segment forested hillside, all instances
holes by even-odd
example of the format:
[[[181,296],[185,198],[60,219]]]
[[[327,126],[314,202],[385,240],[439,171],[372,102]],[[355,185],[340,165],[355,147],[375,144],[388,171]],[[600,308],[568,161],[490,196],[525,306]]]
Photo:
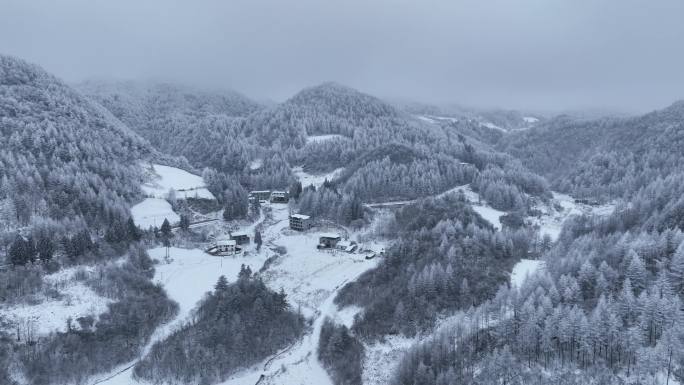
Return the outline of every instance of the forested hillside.
[[[276,293],[268,289],[258,276],[254,276],[249,268],[243,265],[236,282],[230,285],[224,276],[220,277],[214,288],[198,306],[192,321],[173,333],[169,338],[154,345],[150,355],[136,366],[135,375],[148,381],[178,384],[196,383],[201,384],[212,384],[223,380],[238,369],[253,364],[287,346],[303,333],[305,326],[304,317],[291,311],[285,292]]]
[[[562,117],[551,120],[541,126],[522,132],[513,133],[500,141],[499,148],[519,159],[530,169],[548,178],[554,188],[577,196],[600,200],[607,200],[622,197],[631,198],[639,189],[656,180],[681,171],[681,149],[684,142],[684,102],[680,101],[664,109],[635,118],[609,118],[598,120],[585,121]]]
[[[140,197],[139,185],[142,179],[138,161],[156,155],[146,141],[129,130],[106,110],[92,103],[55,78],[36,66],[8,56],[0,56],[0,146],[3,150],[0,154],[0,221],[3,234],[12,234],[18,229],[37,224],[50,229],[41,233],[49,238],[40,240],[46,245],[57,243],[62,237],[75,234],[87,225],[90,231],[106,231],[114,224],[124,224],[128,218],[129,203]],[[3,246],[15,239],[3,237]]]
[[[355,304],[364,307],[363,315],[355,320],[352,330],[366,339],[377,339],[387,335],[400,333],[409,336],[429,330],[439,317],[452,311],[476,305],[491,297],[500,285],[507,281],[510,268],[522,257],[527,256],[530,250],[534,251],[533,234],[524,230],[503,233],[494,231],[491,225],[474,212],[462,195],[454,193],[438,199],[428,199],[406,207],[396,213],[383,231],[389,234],[396,234],[397,240],[387,253],[381,264],[344,288],[336,300],[339,305]]]
[[[628,200],[609,217],[577,217],[566,223],[558,242],[543,257],[545,270],[526,282],[520,289],[501,286],[496,295],[461,318],[448,324],[427,341],[412,348],[404,357],[393,378],[393,384],[442,384],[453,383],[474,384],[504,381],[511,384],[540,383],[557,383],[580,384],[663,383],[681,380],[684,360],[684,327],[681,303],[684,258],[683,207],[684,178],[679,170],[681,152],[676,151],[682,130],[681,102],[667,109],[637,118],[604,123],[606,132],[596,132],[596,123],[574,123],[572,131],[595,137],[596,144],[589,145],[588,153],[609,146],[614,152],[604,155],[592,154],[587,161],[578,155],[579,168],[565,167],[544,170],[561,186],[586,192],[623,196]],[[547,140],[550,153],[539,156],[552,158],[552,152],[563,147],[550,132],[529,134],[530,148],[541,147]],[[621,185],[617,178],[604,177],[612,172],[620,172],[625,180]],[[606,191],[596,182],[588,182],[590,176],[607,183]],[[569,162],[561,157],[570,152],[559,152],[561,162]],[[561,183],[571,173],[567,186]],[[597,162],[601,156],[612,161]],[[583,168],[589,161],[595,168]]]

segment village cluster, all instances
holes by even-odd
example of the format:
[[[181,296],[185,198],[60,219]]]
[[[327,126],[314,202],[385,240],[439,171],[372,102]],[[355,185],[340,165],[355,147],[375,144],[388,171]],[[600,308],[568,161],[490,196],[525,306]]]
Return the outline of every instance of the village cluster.
[[[230,232],[226,239],[220,239],[211,244],[206,252],[212,255],[221,256],[235,256],[244,254],[246,246],[250,244],[251,240],[249,234],[243,231]],[[349,253],[353,253],[361,251],[357,242],[346,239],[340,234],[333,232],[321,232],[318,237],[318,243],[316,247],[318,251],[329,251]],[[289,194],[284,191],[275,191],[264,190],[260,191],[250,191],[249,198],[250,203],[258,202],[261,204],[287,204],[289,201]],[[298,213],[288,215],[289,225],[289,229],[300,232],[305,232],[314,228],[314,221],[310,216]],[[371,259],[376,256],[374,253],[366,256],[366,259]]]

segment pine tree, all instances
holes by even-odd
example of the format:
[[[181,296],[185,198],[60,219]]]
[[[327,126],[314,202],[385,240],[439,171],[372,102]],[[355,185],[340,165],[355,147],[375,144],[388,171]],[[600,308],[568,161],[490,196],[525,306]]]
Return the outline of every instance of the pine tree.
[[[641,292],[646,286],[647,275],[648,275],[643,259],[634,251],[630,250],[628,254],[627,254],[629,262],[626,273],[626,277],[630,279],[633,287],[637,293]]]
[[[251,268],[250,267],[243,264],[242,263],[240,271],[238,275],[238,279],[240,280],[247,279],[251,278],[252,274]]]
[[[127,221],[126,228],[127,234],[129,239],[136,242],[140,240],[142,236],[140,228],[136,225],[132,217],[129,217]]]
[[[179,225],[181,229],[185,231],[189,229],[190,223],[190,219],[188,215],[182,214],[180,216],[180,221]]]
[[[171,226],[168,220],[168,219],[165,218],[163,222],[160,230],[162,235],[166,238],[168,238],[171,234]]]
[[[37,246],[38,256],[41,261],[45,262],[49,262],[53,257],[54,251],[55,246],[53,242],[48,236],[43,236],[38,239],[36,246]]]
[[[227,291],[228,287],[228,282],[225,276],[221,275],[218,279],[218,280],[214,287],[216,293],[223,293]]]
[[[261,233],[259,230],[255,230],[254,239],[255,244],[256,244],[257,250],[258,252],[261,248],[262,244],[262,241],[263,243]]]
[[[29,261],[29,252],[27,242],[24,238],[18,235],[10,247],[8,253],[9,259],[12,264],[16,266],[20,266],[26,265]]]
[[[670,268],[671,280],[674,284],[674,288],[677,293],[681,293],[684,289],[684,242],[682,242],[677,248],[670,264]]]

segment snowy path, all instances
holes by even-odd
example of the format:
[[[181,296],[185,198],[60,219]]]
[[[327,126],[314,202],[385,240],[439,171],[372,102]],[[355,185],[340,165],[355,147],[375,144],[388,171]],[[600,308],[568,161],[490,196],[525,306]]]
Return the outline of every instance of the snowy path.
[[[335,254],[316,250],[317,234],[290,232],[287,228],[287,211],[283,209],[274,209],[275,223],[264,231],[265,240],[275,246],[285,246],[288,251],[286,255],[281,256],[263,276],[266,283],[274,290],[284,288],[293,307],[300,307],[303,314],[315,318],[311,330],[292,346],[265,360],[249,369],[239,372],[222,384],[225,385],[262,385],[271,384],[294,385],[301,384],[332,385],[331,380],[317,358],[317,350],[321,327],[326,317],[340,318],[334,300],[339,289],[366,271],[376,266],[377,260],[365,260],[363,255],[341,253]]]
[[[304,315],[314,319],[311,330],[292,345],[252,367],[239,372],[224,384],[261,384],[308,384],[333,385],[327,374],[318,361],[316,352],[322,324],[326,317],[344,320],[352,316],[356,309],[345,309],[340,313],[333,301],[342,286],[377,265],[378,259],[366,260],[364,254],[329,253],[316,250],[319,235],[315,232],[301,233],[288,230],[288,205],[269,205],[272,211],[268,218],[262,214],[258,221],[242,229],[246,232],[252,232],[261,225],[264,245],[259,253],[251,253],[249,257],[221,258],[210,256],[199,250],[170,248],[170,261],[165,261],[166,248],[149,249],[150,256],[160,261],[156,268],[154,280],[162,284],[171,298],[179,303],[179,313],[173,320],[157,329],[137,359],[121,365],[110,372],[92,380],[91,385],[129,385],[138,383],[132,376],[132,369],[139,359],[149,353],[154,343],[162,340],[179,327],[190,317],[195,306],[213,286],[220,275],[225,275],[229,281],[234,280],[242,264],[249,265],[253,271],[258,271],[268,257],[273,255],[269,248],[286,247],[287,253],[278,257],[262,276],[267,285],[275,290],[284,289],[293,308],[300,309]]]
[[[179,304],[179,312],[173,320],[161,326],[155,331],[137,359],[121,365],[110,372],[92,381],[91,385],[121,385],[138,384],[132,377],[132,368],[141,358],[148,354],[155,343],[164,339],[188,320],[197,304],[208,291],[212,290],[219,276],[225,275],[229,282],[234,281],[243,263],[254,271],[258,271],[268,256],[268,252],[262,249],[261,253],[253,253],[249,256],[229,257],[222,258],[208,255],[204,251],[197,249],[191,249],[169,248],[169,261],[165,261],[166,249],[161,247],[148,250],[149,256],[160,261],[155,267],[155,274],[154,281],[162,284],[167,292],[168,296]],[[264,221],[265,217],[261,215],[260,219],[246,228],[245,231],[252,231],[257,226]]]

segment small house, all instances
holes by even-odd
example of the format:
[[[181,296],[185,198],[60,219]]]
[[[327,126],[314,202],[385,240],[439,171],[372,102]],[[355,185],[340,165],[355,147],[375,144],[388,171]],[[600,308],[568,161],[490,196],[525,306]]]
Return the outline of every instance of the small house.
[[[230,234],[230,239],[236,242],[237,245],[249,244],[250,243],[250,239],[249,235],[243,232],[234,232]]]
[[[353,253],[357,248],[358,247],[356,242],[347,240],[343,240],[345,241],[339,241],[335,246],[336,249],[349,253]]]
[[[249,194],[249,199],[251,200],[255,199],[261,201],[267,201],[270,199],[271,195],[271,191],[269,190],[261,190],[257,191],[251,191]]]
[[[333,233],[324,233],[319,235],[319,243],[317,247],[319,249],[327,249],[334,248],[341,240],[341,236],[337,234]]]
[[[273,191],[270,196],[270,199],[271,203],[288,203],[289,199],[289,195],[287,192],[283,191]]]
[[[238,250],[236,242],[233,240],[219,240],[207,250],[208,253],[214,255],[228,255],[235,254]]]
[[[312,227],[312,222],[310,216],[305,215],[301,214],[293,214],[289,216],[289,225],[290,229],[298,231],[306,231]]]

